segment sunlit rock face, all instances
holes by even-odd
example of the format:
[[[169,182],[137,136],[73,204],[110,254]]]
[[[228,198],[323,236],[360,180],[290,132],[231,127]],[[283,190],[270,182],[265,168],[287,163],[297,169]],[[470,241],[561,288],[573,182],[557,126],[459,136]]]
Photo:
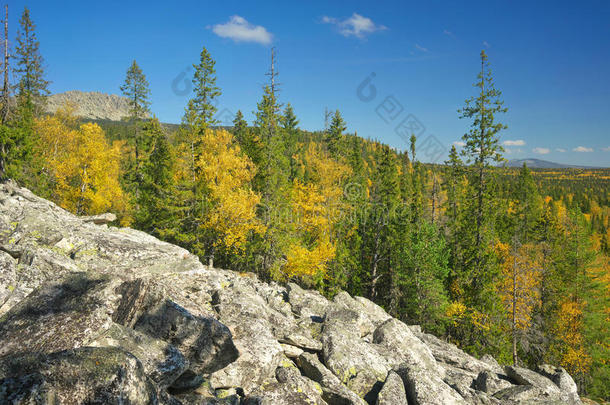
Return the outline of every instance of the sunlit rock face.
[[[574,381],[563,369],[545,365],[537,372],[516,367],[501,368],[492,358],[476,359],[446,342],[395,319],[369,300],[340,293],[332,300],[293,284],[262,283],[254,275],[208,268],[186,250],[131,229],[108,226],[111,216],[77,217],[9,181],[0,185],[0,404],[84,403],[135,404],[267,404],[271,405],[332,404],[422,405],[427,404],[514,404],[519,403],[580,404]]]

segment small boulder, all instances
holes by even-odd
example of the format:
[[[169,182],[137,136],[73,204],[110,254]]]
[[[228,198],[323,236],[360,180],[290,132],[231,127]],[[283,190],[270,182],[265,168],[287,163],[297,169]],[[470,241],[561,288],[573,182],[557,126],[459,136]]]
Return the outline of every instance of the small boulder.
[[[349,405],[364,405],[366,404],[360,397],[343,385],[339,379],[318,360],[316,355],[305,352],[300,355],[296,361],[297,365],[303,374],[312,380],[320,384],[323,392],[322,396],[325,401],[330,404]]]
[[[552,381],[558,386],[561,391],[561,399],[571,404],[580,404],[581,402],[578,393],[578,389],[576,384],[572,378],[563,367],[556,367],[546,364],[538,367],[538,372]]]
[[[481,371],[478,375],[476,379],[473,383],[473,387],[475,389],[492,395],[497,392],[503,389],[511,387],[513,385],[505,379],[501,379],[499,375],[489,371]]]
[[[376,405],[408,405],[404,384],[400,376],[395,371],[390,371],[378,396]]]
[[[506,366],[505,369],[506,374],[510,380],[519,385],[527,385],[535,387],[541,391],[544,396],[550,399],[560,399],[561,395],[561,391],[556,384],[548,378],[531,370],[515,366]]]

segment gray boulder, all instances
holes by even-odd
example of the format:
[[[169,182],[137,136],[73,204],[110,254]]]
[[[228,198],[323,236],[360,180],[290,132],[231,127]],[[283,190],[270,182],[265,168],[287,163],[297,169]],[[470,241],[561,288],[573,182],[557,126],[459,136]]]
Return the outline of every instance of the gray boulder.
[[[322,391],[322,396],[325,401],[330,404],[343,405],[364,405],[365,403],[360,397],[350,390],[329,370],[318,360],[317,356],[304,352],[297,358],[296,363],[302,373],[310,379],[320,384]]]
[[[158,394],[154,385],[147,377],[140,362],[132,355],[119,348],[99,348],[85,347],[46,355],[38,354],[27,354],[4,357],[0,362],[0,403],[11,404],[45,404],[58,403],[72,405],[87,403],[112,404],[159,404]]]
[[[333,304],[327,309],[322,333],[323,353],[324,364],[351,390],[362,398],[376,396],[385,380],[387,373],[391,368],[385,357],[379,352],[375,346],[361,339],[363,331],[373,324],[360,313],[339,304]]]
[[[503,378],[499,375],[488,371],[483,371],[478,374],[476,379],[473,384],[473,387],[478,390],[492,395],[497,392],[503,389],[511,387],[512,385],[509,381]]]
[[[556,367],[546,364],[539,367],[538,372],[552,381],[557,385],[561,392],[561,399],[571,404],[579,404],[581,403],[576,383],[563,367]]]
[[[546,398],[553,399],[561,399],[561,392],[558,386],[548,378],[531,370],[520,367],[512,366],[505,366],[505,374],[517,385],[526,385],[536,387]]]
[[[390,371],[383,385],[383,387],[379,393],[377,400],[376,405],[408,405],[404,384],[401,377],[393,371]]]
[[[293,364],[288,362],[283,366],[277,369],[275,375],[275,380],[264,385],[255,390],[244,400],[244,404],[277,405],[326,405],[327,403],[322,397],[322,390],[319,385],[305,377],[301,376],[300,372]]]

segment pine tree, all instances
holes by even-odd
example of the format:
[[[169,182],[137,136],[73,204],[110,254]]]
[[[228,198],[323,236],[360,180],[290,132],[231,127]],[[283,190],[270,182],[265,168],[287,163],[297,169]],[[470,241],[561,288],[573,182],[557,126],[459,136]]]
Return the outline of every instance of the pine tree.
[[[478,80],[475,84],[479,91],[478,95],[467,99],[464,107],[460,111],[460,118],[472,119],[471,130],[462,137],[465,144],[462,152],[470,166],[469,181],[470,189],[469,200],[473,202],[469,206],[474,224],[472,231],[472,240],[465,238],[472,245],[468,250],[471,256],[465,258],[465,265],[470,268],[469,280],[473,301],[485,306],[481,301],[483,292],[487,288],[483,284],[487,282],[491,283],[493,274],[488,267],[488,255],[486,251],[489,245],[485,239],[489,237],[490,229],[488,225],[491,221],[490,203],[492,199],[490,185],[489,173],[492,163],[501,162],[503,149],[499,144],[498,133],[507,127],[503,124],[495,121],[495,114],[507,112],[500,98],[501,94],[495,87],[487,56],[484,51],[481,51],[481,70],[478,75]]]
[[[394,244],[393,255],[400,254],[397,259],[396,270],[399,274],[399,288],[403,297],[399,312],[401,317],[409,322],[419,324],[427,331],[442,333],[442,327],[445,310],[448,301],[445,284],[449,272],[448,261],[449,253],[444,240],[435,226],[426,220],[422,220],[417,226],[408,227],[403,230],[403,238],[395,239]]]
[[[234,126],[233,127],[233,134],[236,139],[238,143],[242,144],[244,140],[245,136],[245,132],[247,131],[248,127],[247,123],[245,119],[241,110],[238,110],[233,121]]]
[[[294,112],[294,110],[291,104],[287,103],[282,116],[281,121],[282,127],[286,130],[290,131],[294,131],[298,129],[299,120],[297,118]]]
[[[146,117],[150,112],[150,100],[149,102],[150,92],[149,85],[145,76],[135,60],[134,60],[127,71],[124,83],[120,88],[123,94],[128,100],[130,118],[134,120],[140,120]]]
[[[503,102],[500,98],[501,93],[495,86],[486,53],[481,50],[481,70],[478,76],[478,81],[474,84],[479,90],[479,94],[466,100],[466,106],[459,110],[460,118],[472,119],[471,130],[462,137],[465,144],[462,154],[466,157],[467,163],[472,164],[471,182],[475,199],[474,216],[475,226],[474,265],[476,274],[482,272],[483,251],[485,247],[483,243],[484,229],[487,211],[487,205],[490,199],[489,190],[488,172],[492,162],[501,162],[503,149],[499,144],[498,133],[502,130],[508,128],[503,124],[495,121],[495,114],[504,113],[508,110],[503,106]]]
[[[519,173],[516,186],[514,193],[515,205],[514,209],[515,215],[514,226],[514,233],[523,244],[527,244],[532,238],[535,226],[541,214],[541,200],[531,172],[525,163]]]
[[[158,236],[162,235],[167,228],[171,226],[173,212],[171,208],[173,204],[172,199],[174,160],[171,148],[166,136],[162,129],[158,119],[154,118],[146,122],[142,130],[145,136],[151,140],[151,151],[144,162],[142,169],[143,174],[140,188],[141,192],[137,197],[138,209],[135,215],[135,224],[140,229]]]
[[[135,156],[133,181],[139,184],[142,180],[141,163],[143,156],[149,147],[150,142],[142,138],[141,123],[144,118],[150,113],[150,100],[149,102],[150,93],[149,86],[145,76],[135,60],[134,60],[127,71],[124,84],[119,87],[124,96],[128,99],[129,111],[129,118],[134,129],[133,141],[135,145]],[[136,187],[136,196],[139,190]]]
[[[20,20],[20,27],[17,37],[17,45],[15,51],[17,62],[14,70],[19,78],[16,87],[16,93],[20,109],[27,109],[31,111],[32,115],[37,116],[42,113],[45,98],[49,93],[48,88],[49,82],[44,79],[44,61],[40,53],[39,46],[35,31],[35,25],[31,19],[29,9],[25,7]]]
[[[455,146],[452,146],[449,155],[449,159],[445,161],[444,174],[444,180],[442,186],[446,193],[445,212],[447,219],[446,225],[449,244],[451,252],[450,259],[450,264],[452,271],[450,282],[456,280],[456,274],[460,273],[459,267],[462,265],[462,260],[461,253],[459,249],[460,244],[459,241],[460,211],[462,202],[463,182],[463,178],[465,169],[457,151]]]
[[[285,155],[289,161],[290,171],[289,179],[291,183],[297,176],[297,163],[295,159],[295,155],[297,152],[297,146],[298,126],[299,122],[290,103],[287,104],[280,119],[282,128],[282,135],[284,138],[284,143]]]
[[[218,122],[214,117],[217,110],[215,103],[216,98],[221,95],[221,90],[216,84],[216,79],[215,62],[205,47],[201,51],[199,64],[193,66],[195,70],[194,76],[192,80],[194,87],[194,96],[188,104],[185,119],[191,127],[195,126],[200,133],[203,130],[209,125],[213,125]]]
[[[379,286],[382,282],[395,287],[390,269],[390,254],[393,228],[389,224],[391,213],[395,211],[399,201],[399,188],[397,166],[394,155],[388,146],[383,145],[378,149],[375,159],[378,163],[372,179],[371,194],[370,200],[371,204],[367,214],[364,245],[366,250],[365,256],[368,260],[369,297],[374,300],[379,298],[380,290]],[[392,301],[392,297],[385,295],[386,302]]]
[[[327,147],[332,157],[337,158],[339,155],[343,134],[346,129],[346,125],[343,119],[339,110],[336,110],[332,118],[331,122],[326,139]]]
[[[17,77],[16,92],[17,106],[14,116],[6,128],[1,130],[0,141],[4,150],[0,158],[4,163],[4,173],[0,173],[2,175],[14,178],[38,192],[36,179],[42,162],[36,161],[33,151],[36,142],[34,129],[35,119],[42,114],[46,97],[49,93],[48,88],[49,82],[44,79],[44,61],[40,53],[39,46],[35,31],[35,26],[30,17],[29,9],[25,8],[20,20],[20,28],[17,35],[17,45],[15,51],[16,66],[14,70]]]
[[[284,188],[286,184],[288,163],[285,157],[285,148],[279,133],[280,116],[276,98],[269,85],[263,88],[263,96],[261,100],[257,105],[257,110],[255,113],[256,119],[254,123],[263,148],[259,170],[257,184],[258,190],[262,192],[264,202],[270,201],[272,194]]]

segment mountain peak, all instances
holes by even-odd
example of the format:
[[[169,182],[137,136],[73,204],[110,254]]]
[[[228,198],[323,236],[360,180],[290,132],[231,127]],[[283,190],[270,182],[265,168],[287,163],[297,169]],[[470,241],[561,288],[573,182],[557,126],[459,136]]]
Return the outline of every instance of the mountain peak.
[[[83,118],[119,121],[123,118],[129,115],[129,107],[127,98],[113,94],[109,94],[98,92],[85,92],[76,90],[73,90],[55,94],[48,96],[46,110],[49,113],[54,113],[67,102],[71,102],[76,106],[76,110],[75,114]]]

